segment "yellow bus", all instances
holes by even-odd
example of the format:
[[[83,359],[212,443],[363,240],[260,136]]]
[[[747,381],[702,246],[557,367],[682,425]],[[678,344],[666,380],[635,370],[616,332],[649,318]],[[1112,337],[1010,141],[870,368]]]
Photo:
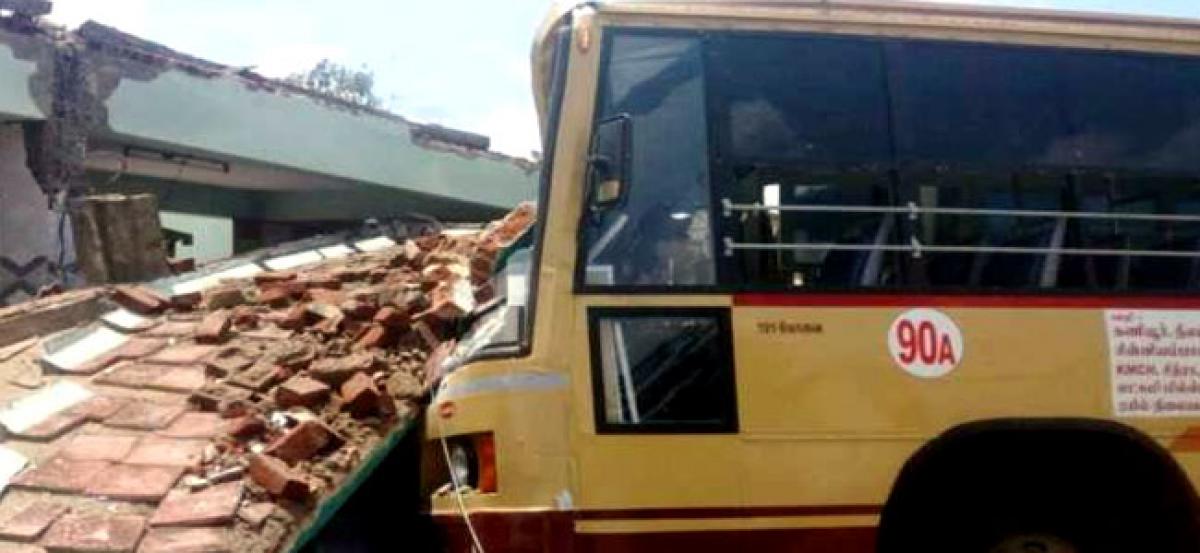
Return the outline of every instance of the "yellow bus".
[[[532,65],[546,151],[538,223],[529,247],[509,253],[497,286],[505,300],[485,316],[445,362],[424,421],[429,508],[451,551],[751,551],[925,553],[1135,553],[1200,551],[1195,477],[1200,476],[1200,67],[1200,21],[863,0],[765,1],[588,2],[553,12],[536,41]]]

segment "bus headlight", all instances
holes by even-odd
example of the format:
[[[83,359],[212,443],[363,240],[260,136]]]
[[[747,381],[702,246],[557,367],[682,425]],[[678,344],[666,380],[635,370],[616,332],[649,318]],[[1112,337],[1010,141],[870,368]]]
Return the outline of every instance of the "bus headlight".
[[[495,445],[493,433],[479,433],[448,438],[446,445],[447,449],[446,468],[451,478],[451,484],[460,488],[470,488],[481,493],[494,493],[498,492]]]
[[[461,487],[474,487],[475,484],[473,476],[474,462],[466,444],[460,443],[455,443],[450,446],[450,463],[449,467],[454,485]]]

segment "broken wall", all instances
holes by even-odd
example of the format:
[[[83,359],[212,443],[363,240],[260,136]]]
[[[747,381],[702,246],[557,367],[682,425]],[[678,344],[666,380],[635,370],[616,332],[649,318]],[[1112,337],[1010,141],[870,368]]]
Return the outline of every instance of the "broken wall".
[[[38,288],[55,281],[59,251],[58,215],[48,207],[48,199],[26,166],[26,152],[23,132],[20,124],[0,125],[0,218],[0,305],[12,304],[36,295]],[[71,230],[68,221],[63,230],[64,243],[68,264],[73,256],[73,248],[70,243]]]

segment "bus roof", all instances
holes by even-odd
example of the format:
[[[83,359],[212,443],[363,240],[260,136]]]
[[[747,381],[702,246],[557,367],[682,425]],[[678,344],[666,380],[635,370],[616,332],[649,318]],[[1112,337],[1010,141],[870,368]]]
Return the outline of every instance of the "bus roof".
[[[896,35],[969,40],[1181,53],[1200,55],[1200,19],[1196,19],[1028,8],[999,7],[952,3],[870,0],[606,0],[598,2],[560,2],[554,6],[536,36],[532,54],[534,87],[540,120],[544,127],[547,94],[554,48],[553,31],[576,7],[586,6],[603,15],[647,20],[653,23],[679,21],[727,21],[731,25],[789,22],[835,32],[854,34]]]

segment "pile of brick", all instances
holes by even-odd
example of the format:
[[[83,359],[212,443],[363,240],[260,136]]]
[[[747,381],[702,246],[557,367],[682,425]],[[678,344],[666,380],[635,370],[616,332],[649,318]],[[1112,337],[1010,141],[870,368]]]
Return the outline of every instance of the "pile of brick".
[[[39,386],[57,378],[78,382],[94,395],[12,435],[40,445],[34,462],[10,482],[24,496],[0,503],[0,538],[54,551],[275,551],[291,540],[323,498],[347,480],[373,448],[416,415],[444,360],[473,316],[497,300],[491,280],[498,257],[533,223],[533,206],[524,205],[479,233],[426,235],[383,249],[285,271],[261,272],[250,278],[226,281],[208,290],[168,296],[146,286],[117,286],[111,300],[138,316],[126,342],[76,366],[48,370]]]

